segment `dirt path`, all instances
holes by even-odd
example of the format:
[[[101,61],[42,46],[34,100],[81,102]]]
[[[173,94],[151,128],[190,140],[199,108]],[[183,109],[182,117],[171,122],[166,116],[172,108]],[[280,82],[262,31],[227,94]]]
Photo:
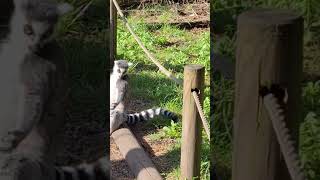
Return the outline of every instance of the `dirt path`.
[[[110,138],[110,160],[112,165],[111,167],[111,171],[112,177],[117,178],[120,180],[123,179],[134,179],[134,176],[125,160],[122,156],[117,146],[114,142],[112,138]]]
[[[166,20],[159,18],[163,13],[162,11],[150,10],[141,9],[127,10],[127,12],[131,13],[132,16],[139,18],[139,17],[143,17],[145,22],[147,23],[156,24],[165,22],[167,24],[191,23],[193,22],[196,23],[208,23],[209,21],[209,11],[210,7],[209,3],[201,3],[197,4],[176,4],[168,6],[167,5],[168,9],[167,13],[170,13]]]

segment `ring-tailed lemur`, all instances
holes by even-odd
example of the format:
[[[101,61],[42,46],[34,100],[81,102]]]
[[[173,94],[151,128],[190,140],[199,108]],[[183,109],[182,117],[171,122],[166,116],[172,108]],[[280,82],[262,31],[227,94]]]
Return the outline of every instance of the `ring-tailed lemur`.
[[[73,166],[57,166],[49,161],[40,160],[36,157],[31,156],[18,153],[20,154],[12,154],[2,159],[0,171],[0,180],[26,180],[30,179],[35,180],[109,180],[110,171],[110,165],[108,156],[105,156],[92,163],[83,163],[79,165]]]
[[[118,60],[114,62],[113,70],[110,76],[110,110],[114,110],[117,106],[118,110],[119,108],[123,109],[127,105],[128,87],[128,78],[127,74],[128,68],[132,65],[125,60]]]
[[[64,83],[65,69],[63,59],[59,52],[53,52],[47,49],[58,49],[51,40],[55,26],[60,16],[66,13],[72,9],[70,5],[63,3],[62,4],[48,0],[14,0],[15,9],[10,22],[10,32],[6,42],[3,45],[0,54],[1,64],[0,77],[1,83],[9,84],[5,89],[1,89],[1,111],[0,115],[1,125],[1,134],[0,150],[5,151],[10,151],[16,149],[24,151],[37,151],[43,152],[49,148],[46,144],[52,144],[53,138],[63,118],[58,112],[62,107],[62,102],[65,95],[65,81]],[[10,128],[9,132],[4,134],[5,128]]]
[[[136,122],[147,121],[157,116],[161,115],[170,119],[177,121],[177,116],[173,113],[167,110],[160,108],[150,109],[142,111],[139,113],[128,114],[126,111],[128,99],[128,79],[127,72],[130,65],[126,60],[119,60],[114,62],[114,66],[110,78],[110,135],[114,131],[119,128],[121,124],[125,123],[131,124],[135,124]]]

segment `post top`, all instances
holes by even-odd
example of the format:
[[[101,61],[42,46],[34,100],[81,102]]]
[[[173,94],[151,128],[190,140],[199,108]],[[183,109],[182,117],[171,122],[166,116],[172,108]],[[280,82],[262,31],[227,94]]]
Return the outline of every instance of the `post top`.
[[[254,9],[245,12],[239,15],[238,20],[239,23],[254,24],[291,24],[295,22],[295,21],[299,21],[303,20],[302,16],[294,12],[289,10],[273,9]]]
[[[203,65],[195,64],[189,64],[185,66],[185,70],[197,70],[204,69],[204,66]]]

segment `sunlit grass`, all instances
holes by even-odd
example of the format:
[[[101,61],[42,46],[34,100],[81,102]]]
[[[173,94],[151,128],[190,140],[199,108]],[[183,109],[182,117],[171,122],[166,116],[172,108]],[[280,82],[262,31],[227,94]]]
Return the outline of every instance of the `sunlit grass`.
[[[183,69],[186,64],[200,64],[205,66],[206,70],[206,86],[204,94],[204,110],[207,117],[209,117],[210,102],[209,97],[210,90],[209,83],[209,70],[210,65],[209,58],[210,53],[209,30],[198,33],[176,27],[168,24],[158,25],[147,24],[142,18],[128,15],[128,18],[135,31],[145,45],[153,54],[166,68],[175,73],[176,76],[183,78]],[[173,82],[160,72],[157,68],[148,58],[141,49],[123,24],[119,19],[118,28],[118,57],[134,63],[134,67],[129,70],[130,74],[130,87],[133,98],[148,101],[148,105],[155,107],[160,107],[168,109],[178,114],[181,119],[182,107],[182,87]],[[165,138],[171,138],[177,140],[176,142],[181,142],[181,122],[176,124],[169,121],[165,123],[156,120],[147,124],[161,128],[159,132],[147,136],[153,140],[157,140]],[[166,179],[175,179],[179,178],[180,170],[180,148],[181,144],[177,143],[172,147],[168,147],[169,153],[167,154],[174,168],[164,175]],[[209,179],[209,143],[205,133],[203,140],[201,171],[202,179]],[[167,14],[164,7],[160,19],[171,17],[169,12]]]

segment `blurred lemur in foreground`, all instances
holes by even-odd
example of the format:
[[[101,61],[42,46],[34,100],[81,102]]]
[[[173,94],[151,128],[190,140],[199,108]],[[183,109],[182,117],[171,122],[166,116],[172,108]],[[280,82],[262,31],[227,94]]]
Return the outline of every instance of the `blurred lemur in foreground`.
[[[15,9],[10,22],[10,32],[5,43],[1,45],[0,54],[0,83],[7,85],[0,89],[0,124],[0,143],[1,157],[0,179],[12,179],[23,180],[32,178],[34,180],[63,180],[67,179],[78,180],[82,179],[103,180],[109,180],[109,166],[106,157],[102,158],[90,164],[83,163],[78,166],[55,166],[53,162],[56,154],[56,143],[62,139],[58,134],[58,130],[62,127],[64,120],[64,106],[67,94],[66,84],[67,80],[65,62],[63,58],[63,53],[56,43],[51,38],[59,18],[73,8],[70,5],[49,0],[14,0]],[[8,131],[8,127],[13,128]]]
[[[57,131],[63,121],[64,115],[62,106],[64,102],[66,94],[66,69],[62,51],[51,38],[59,18],[73,8],[69,5],[48,0],[14,0],[15,8],[10,23],[10,31],[5,43],[1,44],[0,55],[0,80],[1,84],[7,84],[0,91],[1,106],[0,111],[0,119],[2,128],[0,132],[2,137],[0,140],[0,150],[6,152],[10,152],[14,150],[24,152],[32,152],[42,154],[50,149],[54,150],[49,145],[53,144]],[[11,129],[6,130],[7,127]]]

